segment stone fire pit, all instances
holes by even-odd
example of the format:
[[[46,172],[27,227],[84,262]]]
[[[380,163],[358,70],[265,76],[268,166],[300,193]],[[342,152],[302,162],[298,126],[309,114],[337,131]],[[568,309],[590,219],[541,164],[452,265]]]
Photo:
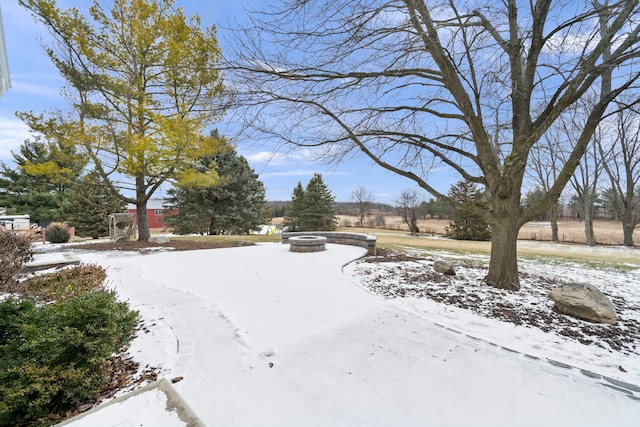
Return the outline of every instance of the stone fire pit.
[[[288,239],[290,246],[290,252],[318,252],[326,250],[326,244],[327,238],[322,236],[302,235],[304,236],[299,236],[291,237]]]

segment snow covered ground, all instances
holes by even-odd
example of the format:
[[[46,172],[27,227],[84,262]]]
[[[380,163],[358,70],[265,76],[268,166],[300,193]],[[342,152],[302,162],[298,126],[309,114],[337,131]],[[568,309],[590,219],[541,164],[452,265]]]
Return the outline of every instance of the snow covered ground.
[[[476,266],[486,262],[481,256],[454,256],[446,252],[427,255],[457,263],[462,283],[450,282],[448,293],[474,293],[475,303],[458,304],[416,294],[422,286],[410,276],[430,269],[429,260],[373,263],[366,260],[352,261],[364,255],[365,249],[329,244],[325,253],[293,253],[283,244],[266,244],[249,247],[178,252],[87,252],[74,249],[83,262],[98,263],[107,269],[109,283],[143,316],[145,327],[129,350],[143,366],[157,366],[165,378],[185,377],[173,386],[207,426],[533,426],[602,425],[636,426],[640,417],[640,354],[632,348],[640,343],[637,335],[617,349],[615,342],[582,344],[575,336],[525,323],[519,325],[488,316],[495,304],[486,306],[484,300],[500,301],[519,307],[536,307],[542,314],[552,312],[535,287],[537,276],[592,282],[625,307],[619,315],[628,321],[621,328],[633,328],[639,319],[640,279],[638,266],[620,269],[589,268],[586,264],[523,260],[521,271],[526,269],[532,279],[524,279],[521,293],[498,295],[477,283]],[[123,420],[100,418],[99,426],[131,425],[135,411],[123,409]],[[146,426],[160,425],[160,421],[147,418]],[[571,324],[566,328],[578,330],[585,325]]]

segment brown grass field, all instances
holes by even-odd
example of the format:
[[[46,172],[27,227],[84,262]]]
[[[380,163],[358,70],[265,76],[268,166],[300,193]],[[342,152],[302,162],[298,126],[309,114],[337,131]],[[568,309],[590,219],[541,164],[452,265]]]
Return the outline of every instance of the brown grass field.
[[[598,245],[621,245],[623,241],[622,227],[620,222],[613,221],[596,220],[594,226],[596,240]],[[561,220],[559,224],[559,238],[561,242],[570,243],[585,243],[584,223],[573,220]],[[531,222],[524,225],[519,234],[519,240],[551,241],[551,228],[549,222]],[[449,220],[430,219],[417,222],[421,234],[445,235],[445,229],[449,224]],[[384,229],[407,232],[409,229],[399,216],[386,216]],[[339,216],[341,226],[357,224],[357,218],[346,216]],[[634,236],[636,243],[640,243],[640,231],[637,230]]]
[[[522,228],[518,238],[523,241],[527,240],[548,243],[537,245],[520,245],[518,252],[520,256],[547,256],[557,258],[563,258],[620,265],[640,266],[640,233],[637,229],[634,234],[635,250],[623,251],[616,251],[615,257],[607,249],[613,246],[622,244],[622,228],[620,222],[606,221],[595,221],[594,229],[598,245],[591,250],[584,246],[584,223],[576,221],[560,221],[559,226],[559,235],[561,242],[556,244],[551,243],[551,231],[549,222],[529,223]],[[489,253],[491,246],[490,242],[465,241],[446,239],[432,239],[423,237],[430,235],[441,236],[445,235],[445,229],[449,224],[449,220],[441,220],[433,219],[420,221],[419,226],[422,236],[408,236],[408,227],[402,223],[400,217],[385,217],[385,229],[349,227],[339,227],[343,231],[357,232],[376,235],[378,239],[378,246],[391,248],[412,247],[440,249],[455,251],[465,251],[483,253]],[[355,218],[349,217],[340,217],[342,223],[356,224]],[[574,250],[582,247],[586,250]]]

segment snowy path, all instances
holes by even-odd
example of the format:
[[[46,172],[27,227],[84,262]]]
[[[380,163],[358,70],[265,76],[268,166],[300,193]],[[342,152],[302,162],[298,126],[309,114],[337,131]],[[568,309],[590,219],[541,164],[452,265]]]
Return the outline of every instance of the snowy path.
[[[293,254],[280,244],[218,250],[140,255],[128,253],[79,253],[81,260],[107,266],[108,278],[120,295],[140,311],[150,332],[135,340],[130,352],[142,363],[161,367],[166,378],[181,376],[185,379],[173,385],[208,426],[311,426],[536,425],[636,425],[640,415],[640,402],[575,370],[558,367],[437,326],[437,318],[400,302],[386,302],[353,285],[341,271],[341,265],[363,254],[363,249],[329,244],[327,252],[312,254]]]

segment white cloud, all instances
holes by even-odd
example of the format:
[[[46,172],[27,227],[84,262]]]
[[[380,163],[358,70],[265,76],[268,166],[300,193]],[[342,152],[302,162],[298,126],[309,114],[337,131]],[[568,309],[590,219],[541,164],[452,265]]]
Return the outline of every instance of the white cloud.
[[[268,172],[260,174],[260,178],[286,177],[296,177],[309,176],[313,176],[313,174],[317,172],[317,170],[311,169],[293,169],[295,170],[290,170],[274,172]]]
[[[311,150],[294,150],[284,153],[276,151],[262,151],[257,153],[244,155],[244,156],[250,164],[268,164],[271,166],[280,166],[295,163],[305,162],[312,163],[318,159],[318,155]]]
[[[268,163],[274,165],[284,164],[287,163],[288,156],[284,154],[275,152],[262,151],[258,153],[247,155],[244,156],[249,163],[261,163],[259,164]]]
[[[22,143],[30,136],[29,128],[21,121],[17,119],[8,119],[0,117],[0,161],[6,161],[12,159],[11,151],[17,151]]]
[[[12,75],[12,89],[16,92],[24,93],[26,94],[58,98],[61,98],[61,88],[64,83],[61,79],[55,82],[43,82],[41,78],[34,76],[26,76],[20,75],[18,76]]]
[[[273,172],[269,172],[261,173],[259,177],[263,178],[286,177],[298,177],[307,176],[312,177],[315,173],[319,173],[326,177],[327,176],[337,177],[338,176],[349,176],[353,174],[349,172],[326,171],[322,171],[316,168],[317,169],[300,169],[284,170]]]

